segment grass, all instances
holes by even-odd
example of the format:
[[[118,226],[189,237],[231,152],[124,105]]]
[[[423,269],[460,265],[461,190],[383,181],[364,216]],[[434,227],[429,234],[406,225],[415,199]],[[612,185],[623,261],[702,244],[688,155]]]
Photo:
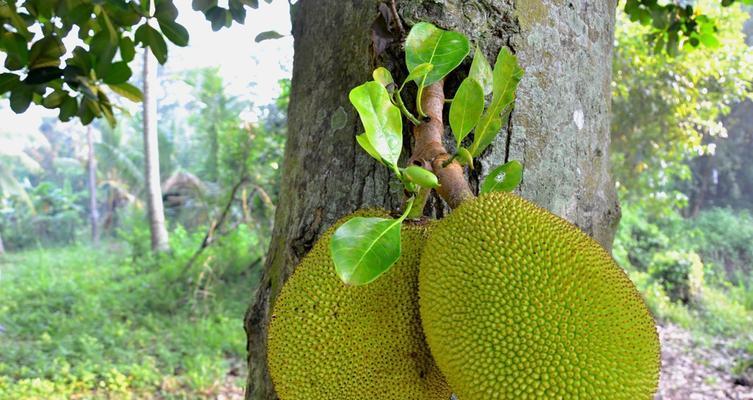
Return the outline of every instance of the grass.
[[[88,247],[74,247],[52,250],[39,250],[10,255],[0,260],[0,399],[46,399],[207,398],[228,391],[238,392],[243,386],[245,342],[242,319],[256,276],[247,269],[230,277],[215,277],[212,285],[198,288],[184,280],[167,279],[161,269],[173,269],[177,261],[170,257],[152,261],[134,260],[115,245],[109,244],[98,250]]]

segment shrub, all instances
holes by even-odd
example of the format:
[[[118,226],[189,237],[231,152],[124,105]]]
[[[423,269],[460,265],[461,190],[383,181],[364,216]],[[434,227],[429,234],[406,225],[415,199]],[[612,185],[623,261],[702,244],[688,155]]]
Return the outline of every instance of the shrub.
[[[741,283],[745,277],[749,277],[753,272],[753,217],[749,211],[735,211],[728,208],[716,208],[701,212],[696,218],[688,221],[689,228],[697,232],[691,239],[692,246],[696,249],[706,264],[713,265],[719,278],[731,281],[736,284]]]
[[[697,300],[700,298],[704,280],[704,267],[700,257],[695,252],[681,252],[673,250],[654,254],[651,264],[649,265],[648,272],[651,277],[662,285],[672,301],[680,301],[687,303]]]

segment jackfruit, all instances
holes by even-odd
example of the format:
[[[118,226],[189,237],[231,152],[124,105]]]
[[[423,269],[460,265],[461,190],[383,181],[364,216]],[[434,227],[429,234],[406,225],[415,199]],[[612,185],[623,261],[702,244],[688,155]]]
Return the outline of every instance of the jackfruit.
[[[464,203],[434,227],[422,254],[419,278],[420,312],[427,341],[441,371],[460,400],[529,399],[650,399],[657,388],[660,364],[659,341],[654,321],[638,291],[623,271],[600,245],[567,221],[513,194],[492,193]]]
[[[327,231],[304,258],[284,286],[274,305],[268,335],[268,367],[277,392],[281,400],[449,400],[451,392],[429,353],[421,328],[418,310],[417,285],[420,251],[427,236],[428,223],[405,223],[402,228],[402,255],[395,265],[377,280],[365,286],[350,286],[343,284],[336,274],[329,250],[329,242],[334,232],[334,227]],[[386,216],[385,212],[370,211],[357,216]],[[340,221],[336,226],[345,222],[352,215]]]

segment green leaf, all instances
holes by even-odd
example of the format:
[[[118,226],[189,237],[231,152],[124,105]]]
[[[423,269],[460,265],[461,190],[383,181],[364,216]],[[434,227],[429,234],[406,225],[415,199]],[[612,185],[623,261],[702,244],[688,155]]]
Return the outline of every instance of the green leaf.
[[[67,93],[60,91],[54,91],[45,97],[42,104],[45,108],[52,109],[59,107],[63,103],[67,97],[69,97]]]
[[[259,5],[259,4],[258,0],[240,0],[240,2],[247,6],[252,7],[250,8],[257,9]],[[271,0],[264,0],[268,3],[271,3]]]
[[[390,86],[394,84],[394,80],[389,70],[383,67],[379,67],[373,71],[372,75],[375,81],[378,82],[383,86],[389,90]]]
[[[198,11],[204,12],[212,8],[212,7],[216,7],[218,3],[218,0],[192,0],[192,6],[193,10]]]
[[[24,83],[31,85],[43,84],[59,78],[63,76],[63,70],[57,67],[43,67],[30,70],[27,76],[24,80]]]
[[[135,34],[135,40],[137,43],[141,43],[145,46],[150,48],[152,52],[160,64],[164,64],[167,59],[167,45],[159,31],[158,31],[149,25],[145,23],[138,28]]]
[[[370,155],[381,163],[383,162],[380,155],[374,148],[372,144],[370,143],[368,138],[365,133],[363,133],[356,136],[356,139],[359,145]]]
[[[175,6],[172,0],[157,0],[155,3],[155,12],[154,16],[160,21],[165,21],[174,22],[178,16],[178,10]]]
[[[337,229],[330,242],[330,250],[337,274],[344,283],[351,285],[364,285],[373,281],[390,268],[401,256],[401,219],[393,219],[356,217],[351,219]]]
[[[257,9],[259,4],[258,1],[259,0],[240,0],[241,3],[254,9]],[[269,2],[270,4],[270,0],[266,0],[268,4]]]
[[[61,40],[54,36],[48,36],[41,39],[33,44],[29,53],[29,68],[55,67],[59,66],[61,62],[60,59],[66,52],[65,48]]]
[[[256,36],[254,40],[258,43],[267,40],[279,39],[285,36],[273,30],[271,31],[265,31],[260,33]]]
[[[18,75],[11,73],[4,73],[0,75],[0,96],[9,91],[10,91],[19,84],[20,80]]]
[[[143,95],[141,91],[136,87],[128,83],[122,83],[120,84],[113,84],[107,85],[111,90],[117,94],[126,98],[134,102],[143,102]]]
[[[29,86],[21,84],[16,86],[11,92],[10,97],[10,105],[12,110],[17,114],[21,114],[27,110],[32,100],[33,94],[33,90]]]
[[[484,92],[482,86],[474,78],[468,77],[462,82],[455,95],[452,102],[449,113],[449,122],[454,136],[456,140],[456,147],[459,147],[462,141],[471,131],[479,121],[484,109]]]
[[[229,0],[228,4],[230,13],[233,19],[240,24],[244,24],[246,16],[246,10],[240,0]]]
[[[515,160],[514,160],[494,168],[484,180],[479,193],[504,192],[510,192],[517,188],[522,180],[523,168],[522,164]]]
[[[120,84],[128,81],[132,75],[132,72],[128,65],[126,61],[120,61],[112,64],[109,69],[107,73],[103,78],[103,81],[107,84]]]
[[[465,36],[457,32],[441,30],[430,23],[422,22],[413,26],[405,42],[406,62],[410,73],[421,64],[429,63],[434,66],[431,72],[427,75],[423,85],[427,86],[440,80],[457,68],[470,51],[470,43]]]
[[[189,42],[189,33],[186,28],[174,21],[166,20],[158,20],[159,25],[161,30],[165,36],[169,40],[173,43],[178,46],[183,47],[187,46]]]
[[[472,156],[477,157],[494,140],[513,105],[518,84],[522,78],[523,74],[523,70],[519,65],[516,57],[508,49],[503,47],[500,51],[494,67],[493,76],[493,94],[491,103],[482,117],[477,126],[474,138],[474,142],[470,149]]]
[[[698,39],[707,47],[714,49],[719,47],[720,43],[715,33],[706,33],[699,35]]]
[[[64,122],[69,121],[73,116],[77,114],[78,110],[78,104],[75,98],[71,97],[68,97],[61,103],[60,108],[59,119]]]
[[[0,35],[0,49],[4,50],[7,56],[5,63],[6,68],[13,70],[17,70],[25,67],[28,62],[29,53],[26,39],[18,33],[6,32],[1,34]]]
[[[429,63],[425,63],[417,66],[412,70],[406,78],[404,82],[408,82],[412,80],[420,84],[424,77],[432,71],[435,65]]]
[[[416,184],[422,187],[427,188],[436,188],[440,186],[436,175],[430,171],[422,167],[414,165],[406,167],[403,173],[408,181]]]
[[[127,36],[123,36],[120,40],[119,44],[121,59],[126,62],[129,62],[133,60],[135,56],[135,46],[133,41]]]
[[[233,19],[230,11],[221,7],[213,7],[206,11],[205,12],[205,16],[207,20],[211,21],[211,26],[213,31],[219,31],[223,27],[231,27]]]
[[[474,51],[474,57],[470,68],[469,77],[475,79],[483,88],[485,96],[486,95],[492,92],[493,84],[493,72],[488,60],[479,47],[477,46]]]
[[[392,104],[389,94],[384,86],[377,82],[371,81],[350,90],[349,99],[357,110],[365,130],[365,135],[371,145],[384,161],[390,165],[396,167],[402,148],[402,121],[401,114],[398,108]]]

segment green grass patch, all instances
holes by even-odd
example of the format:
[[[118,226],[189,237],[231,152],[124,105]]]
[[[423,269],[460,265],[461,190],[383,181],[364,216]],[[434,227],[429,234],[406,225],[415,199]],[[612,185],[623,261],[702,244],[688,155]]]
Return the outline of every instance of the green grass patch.
[[[245,266],[217,273],[219,263],[211,252],[201,259],[193,270],[177,279],[175,271],[179,271],[185,257],[174,254],[156,259],[133,259],[126,250],[109,243],[98,250],[88,247],[71,247],[62,249],[29,251],[0,258],[0,399],[135,398],[187,398],[210,397],[229,386],[242,387],[244,378],[245,337],[241,321],[257,277],[248,256],[242,254],[232,257],[232,263]],[[232,256],[226,252],[219,255],[228,258]]]

